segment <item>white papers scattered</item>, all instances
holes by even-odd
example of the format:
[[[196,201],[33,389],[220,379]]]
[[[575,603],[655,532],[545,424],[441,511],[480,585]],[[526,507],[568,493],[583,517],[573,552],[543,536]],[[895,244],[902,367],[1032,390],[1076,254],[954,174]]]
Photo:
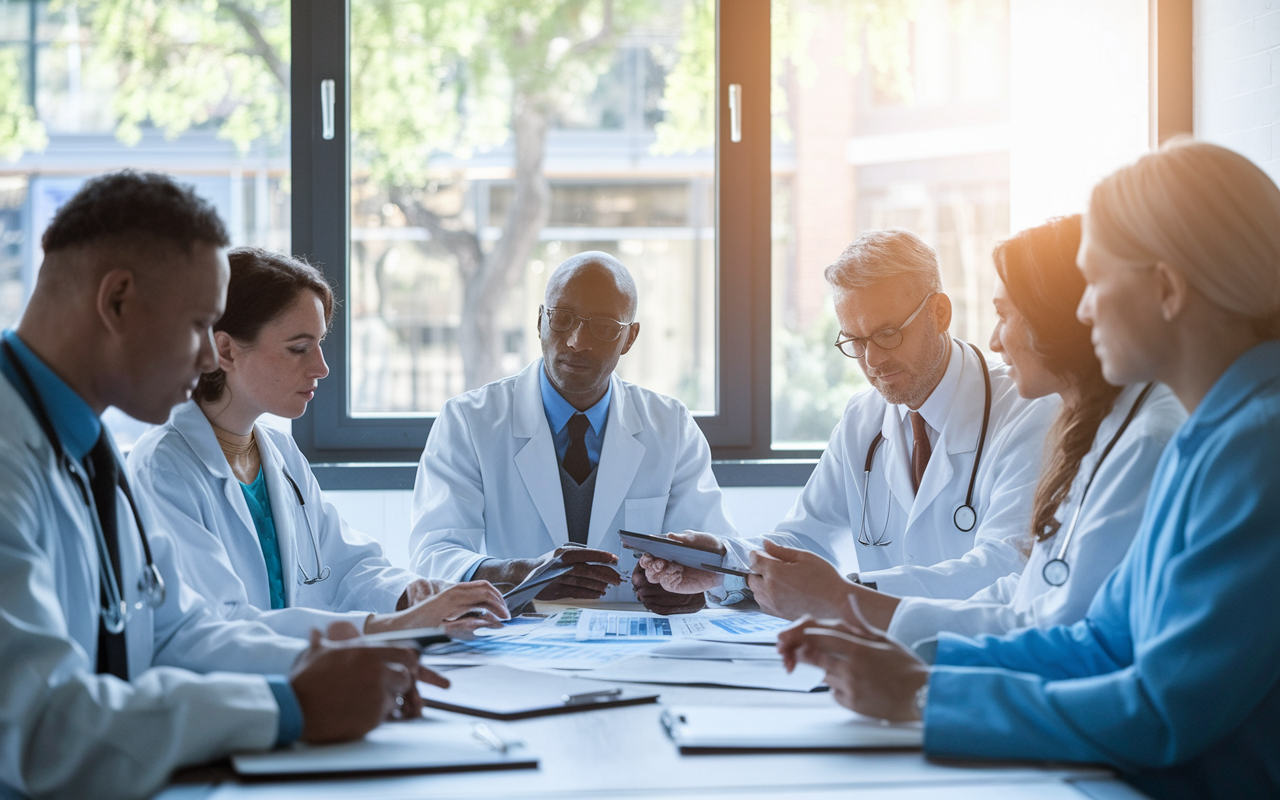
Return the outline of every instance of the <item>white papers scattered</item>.
[[[773,645],[713,642],[693,640],[682,640],[660,644],[649,651],[648,656],[664,658],[710,660],[781,661],[782,657]]]
[[[761,641],[771,643],[776,640],[776,633],[788,625],[788,621],[756,612],[739,612],[730,610],[712,609],[688,615],[662,616],[654,613],[613,611],[587,609],[582,611],[577,620],[576,637],[578,641],[597,641],[702,639],[716,641],[743,642]]]
[[[637,656],[630,659],[579,674],[579,676],[596,680],[684,685],[714,685],[785,691],[809,692],[823,685],[824,671],[806,664],[800,664],[789,675],[780,662],[766,661],[716,661],[658,658]]]
[[[580,645],[571,641],[563,643],[499,639],[465,642],[455,642],[434,646],[422,654],[421,663],[427,666],[453,666],[498,664],[523,669],[587,670],[623,660],[649,649],[643,646],[626,645],[610,647],[596,644]]]

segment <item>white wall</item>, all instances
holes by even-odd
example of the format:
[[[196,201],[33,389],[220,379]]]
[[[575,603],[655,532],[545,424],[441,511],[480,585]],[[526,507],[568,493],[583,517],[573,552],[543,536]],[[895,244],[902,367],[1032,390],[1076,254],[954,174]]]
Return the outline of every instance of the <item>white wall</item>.
[[[1274,180],[1280,181],[1280,0],[1198,0],[1193,7],[1193,50],[1194,124],[1197,137],[1236,150],[1262,166]]]
[[[380,539],[392,564],[407,566],[408,557],[407,546],[411,492],[370,490],[366,491],[329,491],[325,495],[337,508],[350,525]],[[800,487],[730,487],[723,490],[731,518],[745,536],[756,535],[771,530],[772,525],[783,518],[800,491]]]

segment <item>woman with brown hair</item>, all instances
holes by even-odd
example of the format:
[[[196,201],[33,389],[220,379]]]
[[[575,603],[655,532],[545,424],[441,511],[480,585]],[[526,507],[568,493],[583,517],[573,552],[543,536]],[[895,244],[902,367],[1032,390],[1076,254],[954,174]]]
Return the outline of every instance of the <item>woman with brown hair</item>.
[[[999,319],[989,344],[1009,365],[1021,396],[1030,399],[1057,393],[1062,402],[1045,447],[1045,463],[1036,490],[1027,547],[1031,555],[1022,572],[1005,577],[966,600],[891,597],[861,591],[856,594],[868,619],[908,646],[932,639],[944,630],[965,635],[1002,634],[1015,629],[1073,623],[1083,617],[1097,589],[1122,559],[1139,525],[1150,481],[1164,447],[1187,415],[1168,388],[1148,383],[1117,388],[1106,381],[1090,340],[1090,328],[1075,317],[1086,284],[1074,262],[1081,240],[1081,216],[1060,217],[1022,232],[999,244],[992,255],[998,275],[993,301]]]
[[[136,490],[146,498],[174,538],[184,581],[225,617],[260,621],[278,632],[303,638],[337,620],[348,620],[366,633],[441,626],[458,633],[493,624],[509,616],[503,598],[490,583],[480,581],[451,585],[426,580],[387,561],[378,542],[348,526],[324,497],[309,465],[289,434],[262,423],[266,413],[290,419],[300,417],[328,369],[321,348],[333,311],[332,291],[319,271],[297,258],[244,246],[229,252],[230,272],[225,313],[212,329],[220,368],[201,377],[190,401],[177,407],[166,424],[143,435],[129,456],[128,467]]]

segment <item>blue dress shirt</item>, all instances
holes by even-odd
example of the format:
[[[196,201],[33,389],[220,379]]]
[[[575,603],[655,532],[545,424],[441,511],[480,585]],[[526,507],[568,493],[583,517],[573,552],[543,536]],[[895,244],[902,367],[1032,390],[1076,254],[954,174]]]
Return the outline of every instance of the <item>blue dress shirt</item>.
[[[544,366],[539,372],[541,394],[545,414],[551,430],[558,464],[563,462],[570,440],[567,423],[579,411],[560,395],[548,378]],[[612,385],[611,379],[604,395],[595,405],[583,412],[590,424],[584,438],[590,464],[594,468],[599,462],[611,399]]]
[[[68,456],[79,461],[84,459],[96,443],[101,433],[102,423],[91,407],[24,343],[13,329],[5,331],[2,335],[30,377],[62,446]],[[300,706],[286,676],[268,676],[267,681],[280,710],[278,722],[277,745],[290,744],[301,736],[303,720]],[[35,399],[30,396],[17,371],[4,352],[0,349],[0,371],[34,411]]]
[[[1280,796],[1280,464],[1280,340],[1248,350],[1220,378],[1167,447],[1153,479],[1142,524],[1129,552],[1096,596],[1084,620],[1073,625],[972,640],[945,634],[940,638],[925,715],[925,747],[929,754],[966,757],[1044,759],[1112,764],[1142,791],[1159,798]]]

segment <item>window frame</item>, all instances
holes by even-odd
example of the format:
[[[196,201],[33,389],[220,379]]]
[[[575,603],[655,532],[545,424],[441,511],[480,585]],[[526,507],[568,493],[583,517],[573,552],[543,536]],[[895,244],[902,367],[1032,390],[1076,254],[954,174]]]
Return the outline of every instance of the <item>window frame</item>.
[[[771,447],[770,258],[771,217],[770,122],[769,95],[770,0],[739,0],[717,4],[716,216],[717,414],[695,416],[717,460],[744,461],[797,457],[815,459],[820,451],[776,451]],[[293,251],[321,267],[339,299],[326,353],[331,375],[321,382],[307,412],[292,425],[300,449],[314,464],[379,465],[384,467],[418,461],[435,416],[353,416],[349,413],[350,329],[345,309],[349,286],[350,244],[350,0],[316,0],[292,4],[291,122]],[[743,86],[742,140],[730,142],[727,103],[730,83]],[[321,80],[335,80],[333,139],[322,139]],[[796,480],[795,468],[783,470],[788,482]],[[404,483],[383,473],[393,485]],[[368,477],[353,482],[366,485]]]

